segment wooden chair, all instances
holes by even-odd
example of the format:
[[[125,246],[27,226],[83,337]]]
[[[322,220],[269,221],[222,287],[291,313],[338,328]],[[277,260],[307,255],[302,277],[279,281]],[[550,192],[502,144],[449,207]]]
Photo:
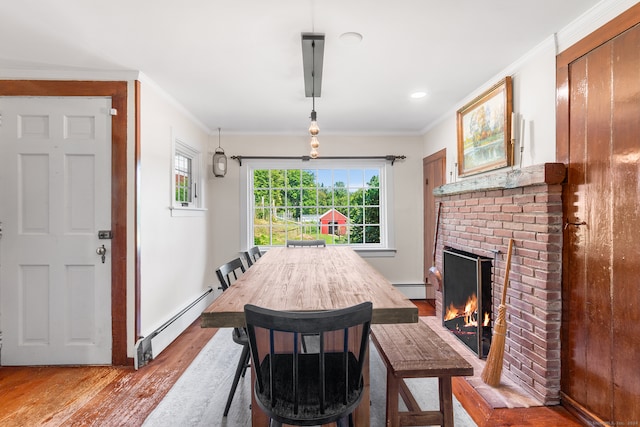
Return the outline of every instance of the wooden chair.
[[[255,246],[244,252],[248,267],[250,267],[260,258],[262,254],[258,246]]]
[[[271,419],[272,425],[321,425],[336,422],[340,427],[348,421],[352,424],[352,413],[361,401],[364,386],[363,375],[363,364],[367,354],[372,311],[372,302],[365,302],[354,306],[337,310],[305,312],[290,312],[276,311],[248,304],[244,308],[255,379],[254,392],[257,404]],[[319,347],[317,351],[306,353],[300,352],[300,335],[304,334],[319,334]]]
[[[326,241],[322,240],[287,240],[286,243],[286,247],[326,247]]]
[[[249,343],[245,328],[234,328],[232,332],[232,338],[235,343],[243,346],[240,358],[239,358],[234,378],[224,411],[224,416],[227,416],[240,378],[245,376],[246,371],[250,364]],[[223,292],[229,288],[245,271],[245,267],[240,258],[237,258],[221,266],[216,270],[216,274],[220,283]]]
[[[226,290],[234,282],[246,271],[241,259],[237,258],[222,265],[215,271],[221,286],[220,285],[219,289]],[[231,280],[231,276],[233,276],[233,280]]]

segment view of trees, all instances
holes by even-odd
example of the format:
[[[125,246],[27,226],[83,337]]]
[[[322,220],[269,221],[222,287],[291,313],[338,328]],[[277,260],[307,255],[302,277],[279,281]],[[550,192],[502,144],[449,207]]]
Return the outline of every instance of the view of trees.
[[[175,179],[176,183],[175,188],[175,201],[183,203],[188,203],[192,201],[191,184],[191,159],[179,154],[176,154],[175,159]]]
[[[349,244],[380,243],[380,186],[379,169],[332,169],[316,170],[292,169],[254,169],[253,185],[254,205],[254,242],[258,245],[281,245],[288,239],[324,239],[329,244]],[[348,220],[345,233],[338,232],[339,227],[321,227],[320,217],[333,209],[344,215]]]

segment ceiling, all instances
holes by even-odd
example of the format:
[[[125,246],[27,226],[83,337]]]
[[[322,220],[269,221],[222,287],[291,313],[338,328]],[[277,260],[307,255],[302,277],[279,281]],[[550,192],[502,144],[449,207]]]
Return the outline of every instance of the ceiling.
[[[458,106],[465,97],[600,1],[596,0],[288,0],[171,0],[21,0],[1,2],[0,10],[0,68],[7,70],[52,70],[58,73],[89,71],[139,71],[176,100],[214,134],[220,126],[223,133],[304,134],[308,126],[312,102],[304,93],[301,32],[325,33],[324,61],[321,96],[315,102],[321,134],[419,134]],[[362,34],[362,42],[353,44],[339,37],[348,31]],[[423,99],[412,99],[409,95],[416,91],[428,92]]]

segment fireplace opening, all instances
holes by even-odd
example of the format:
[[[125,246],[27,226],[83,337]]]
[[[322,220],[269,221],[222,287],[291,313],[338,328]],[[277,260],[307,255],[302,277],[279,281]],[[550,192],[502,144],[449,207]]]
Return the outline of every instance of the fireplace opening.
[[[492,318],[492,282],[491,277],[492,259],[457,249],[445,247],[443,254],[443,265],[444,269],[443,282],[443,325],[472,350],[480,358],[486,358],[491,344],[492,332],[491,326]]]

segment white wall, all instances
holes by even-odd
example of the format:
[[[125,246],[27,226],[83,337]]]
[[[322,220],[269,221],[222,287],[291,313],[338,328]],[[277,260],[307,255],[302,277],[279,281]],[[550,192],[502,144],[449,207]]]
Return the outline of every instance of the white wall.
[[[518,68],[495,78],[460,102],[457,108],[461,108],[481,93],[500,81],[508,74],[512,76],[513,86],[513,110],[516,115],[516,129],[515,166],[524,166],[555,161],[555,44],[553,38],[549,38],[534,51],[529,53],[525,61],[518,64]],[[454,109],[424,135],[425,155],[431,155],[444,147],[447,151],[447,181],[456,180],[457,138],[456,111]],[[521,147],[524,147],[521,164]]]
[[[443,116],[439,122],[427,129],[424,138],[424,156],[430,155],[443,148],[447,149],[447,180],[456,176],[454,165],[457,160],[457,142],[456,111],[509,74],[513,79],[513,109],[517,116],[515,160],[515,167],[524,167],[547,162],[555,162],[556,137],[555,120],[556,85],[555,78],[555,56],[637,3],[635,0],[604,0],[582,16],[562,29],[556,34],[551,34],[536,47],[459,102],[455,108]],[[523,119],[525,122],[523,138],[519,138]],[[520,149],[523,145],[524,150],[520,161]]]
[[[393,154],[398,155],[406,155],[408,159],[396,161],[393,167],[394,179],[394,211],[395,239],[397,251],[394,257],[375,257],[366,259],[388,279],[393,283],[423,283],[422,212],[422,138],[418,136],[381,136],[367,137],[319,135],[321,156],[342,155],[360,155],[373,156]],[[241,247],[240,234],[240,167],[237,161],[229,159],[228,174],[223,178],[213,178],[210,182],[209,200],[211,201],[210,207],[212,260],[218,266],[237,256],[239,251],[247,249]],[[252,156],[265,155],[298,156],[309,154],[308,136],[224,135],[223,131],[221,143],[228,156],[235,155]],[[218,146],[218,136],[213,135],[210,142],[210,152]]]
[[[141,156],[138,229],[141,243],[141,305],[140,310],[141,332],[145,336],[169,319],[203,292],[211,282],[206,276],[206,267],[209,261],[207,246],[211,232],[207,220],[207,212],[202,212],[199,216],[173,217],[169,208],[172,195],[172,135],[176,135],[203,154],[203,168],[206,168],[209,137],[203,127],[152,84],[142,81],[141,88]],[[203,196],[207,194],[207,181],[205,173]]]

